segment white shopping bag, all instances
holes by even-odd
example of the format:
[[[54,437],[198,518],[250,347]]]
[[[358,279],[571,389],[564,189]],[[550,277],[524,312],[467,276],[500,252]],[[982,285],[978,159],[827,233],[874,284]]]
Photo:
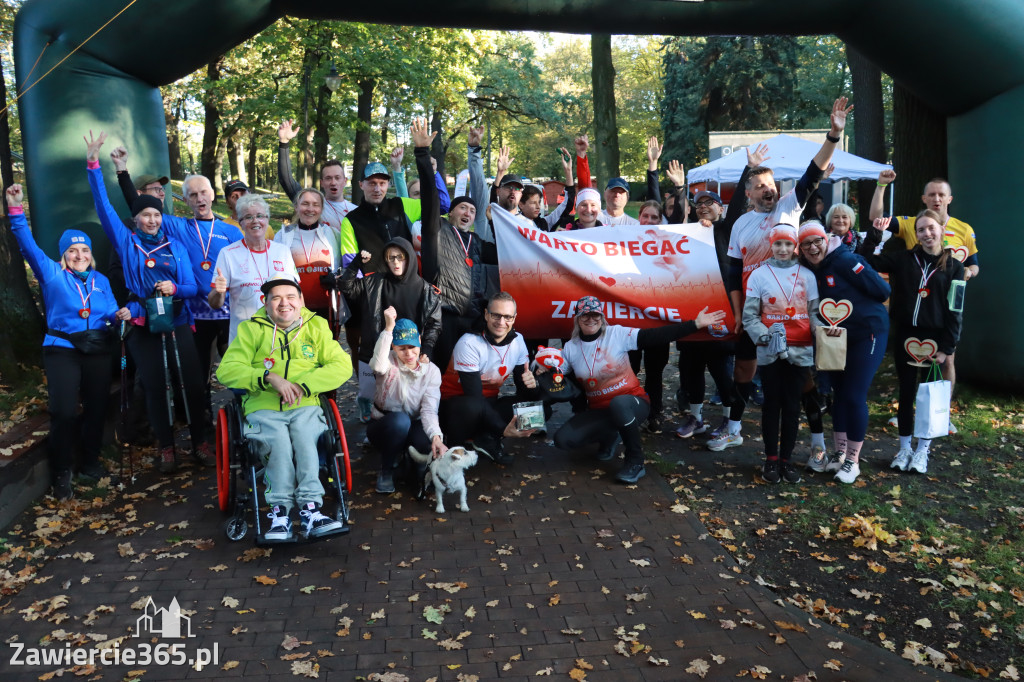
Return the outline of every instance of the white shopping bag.
[[[949,435],[949,413],[951,398],[951,382],[942,380],[938,364],[934,362],[928,376],[929,380],[919,385],[915,405],[915,416],[914,435],[919,438],[931,439]]]

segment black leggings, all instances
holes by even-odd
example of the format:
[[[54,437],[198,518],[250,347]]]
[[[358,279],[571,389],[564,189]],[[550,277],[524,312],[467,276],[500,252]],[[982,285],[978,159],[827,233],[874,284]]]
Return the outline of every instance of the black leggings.
[[[172,390],[179,396],[182,381],[191,419],[190,429],[193,447],[206,441],[210,423],[204,400],[205,381],[200,373],[198,356],[190,326],[176,326],[175,333],[182,371],[178,371],[171,334],[154,334],[144,327],[135,327],[125,340],[141,376],[150,424],[161,448],[172,446],[174,442],[173,427],[169,417],[164,366],[165,359],[170,373]],[[163,346],[161,336],[166,336],[166,355]]]
[[[204,402],[207,410],[212,413],[210,396],[209,392],[210,382],[211,350],[215,346],[221,356],[227,347],[230,323],[229,319],[211,320],[202,320],[198,319],[194,321],[195,328],[194,339],[199,365],[199,372],[205,387],[205,397]]]
[[[476,441],[481,439],[490,444],[501,437],[505,427],[514,415],[513,404],[522,400],[513,396],[507,396],[499,398],[487,398],[461,395],[442,400],[439,409],[439,419],[446,443],[449,447],[457,445],[463,446],[470,440]],[[485,409],[489,406],[494,409]]]
[[[639,425],[650,415],[650,403],[634,395],[620,395],[613,398],[607,408],[589,409],[574,416],[555,433],[554,440],[557,447],[564,450],[575,450],[595,442],[602,449],[611,445],[617,437],[622,436],[625,453],[625,466],[635,463],[643,463],[644,458]]]
[[[455,345],[463,335],[472,331],[474,323],[480,317],[463,317],[452,311],[445,310],[442,316],[440,333],[434,347],[431,362],[437,366],[443,374],[447,371]]]
[[[628,352],[634,374],[639,374],[642,356],[645,373],[644,388],[650,399],[650,413],[659,414],[663,411],[663,372],[668,363],[670,352],[670,344],[665,344]]]
[[[899,436],[912,436],[914,432],[916,398],[919,383],[927,377],[928,367],[921,367],[913,366],[907,363],[915,360],[905,351],[905,343],[908,337],[915,337],[919,339],[934,339],[939,338],[940,330],[919,329],[899,330],[893,337],[893,354],[898,384],[898,395],[899,405],[897,414]]]
[[[794,448],[799,428],[802,392],[809,375],[809,368],[792,365],[788,361],[780,359],[770,364],[759,366],[763,386],[764,402],[762,409],[762,435],[767,459],[780,459],[788,462]]]
[[[48,447],[51,476],[55,478],[60,471],[72,470],[74,463],[74,454],[77,447],[81,448],[80,467],[98,462],[109,400],[112,365],[110,353],[84,354],[74,349],[50,346],[43,349],[43,359],[48,388],[51,423]],[[83,410],[79,418],[79,404]]]
[[[687,400],[691,404],[703,403],[705,391],[705,367],[710,374],[717,387],[719,395],[724,405],[730,408],[729,418],[734,421],[739,421],[742,417],[745,404],[735,389],[732,374],[727,368],[729,357],[735,352],[732,342],[683,342],[676,345],[679,350],[679,361],[680,383]]]

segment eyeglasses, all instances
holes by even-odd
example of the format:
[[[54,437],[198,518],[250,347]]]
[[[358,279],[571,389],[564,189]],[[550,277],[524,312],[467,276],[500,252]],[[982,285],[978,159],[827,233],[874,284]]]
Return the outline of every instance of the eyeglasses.
[[[240,218],[239,219],[240,222],[251,222],[255,220],[260,221],[264,221],[269,219],[268,215],[260,213],[253,215],[247,215]]]
[[[705,207],[713,205],[717,202],[712,201],[714,200],[707,199],[696,202],[695,206],[701,207]]]
[[[810,246],[817,247],[821,247],[824,243],[826,239],[819,237],[814,238],[806,240],[801,243],[801,247],[806,247]]]
[[[506,315],[492,312],[488,308],[487,312],[491,317],[511,323],[515,320],[517,314]]]
[[[394,254],[386,257],[386,261],[394,263],[403,262],[407,260],[406,256],[398,254]]]
[[[584,313],[580,315],[580,319],[591,322],[596,321],[600,321],[603,316],[602,313],[594,312]]]

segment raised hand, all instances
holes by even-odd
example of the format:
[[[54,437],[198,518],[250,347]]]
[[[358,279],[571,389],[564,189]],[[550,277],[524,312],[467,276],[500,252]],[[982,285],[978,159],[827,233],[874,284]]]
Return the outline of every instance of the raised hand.
[[[218,293],[223,294],[228,291],[228,280],[223,274],[220,268],[217,268],[215,277],[211,283],[211,288]]]
[[[5,191],[7,202],[9,207],[14,207],[21,206],[23,202],[23,188],[21,184],[16,183],[9,186]]]
[[[753,168],[757,166],[761,166],[771,158],[767,156],[768,149],[767,145],[760,144],[751,151],[751,147],[747,145],[746,151],[748,162],[748,167]]]
[[[385,320],[385,330],[392,331],[395,326],[397,318],[397,311],[393,306],[389,306],[382,312]]]
[[[484,127],[480,126],[481,127],[469,127],[467,134],[467,145],[475,147],[481,145],[482,138],[484,131]]]
[[[890,184],[895,181],[896,177],[896,171],[889,169],[880,172],[878,178],[878,184]]]
[[[875,218],[872,224],[874,228],[880,231],[884,231],[888,228],[891,221],[891,216]]]
[[[88,139],[84,135],[83,138],[87,145],[87,161],[93,162],[94,161],[98,162],[99,151],[103,144],[107,138],[106,132],[100,132],[98,137],[94,139],[92,130],[90,129]]]
[[[559,149],[565,181],[567,186],[571,186],[574,184],[573,179],[573,167],[572,158],[568,151],[564,147]]]
[[[585,133],[574,139],[577,156],[582,158],[587,156],[589,145],[589,140],[588,135]]]
[[[424,117],[413,118],[411,129],[411,138],[415,147],[429,147],[436,136],[438,132],[430,133],[429,131],[427,119]]]
[[[705,306],[695,319],[695,323],[698,329],[704,328],[712,324],[720,324],[725,318],[725,312],[720,310],[712,313],[708,313],[709,307]]]
[[[830,121],[832,129],[831,132],[835,134],[841,133],[845,128],[847,116],[854,109],[853,105],[847,106],[849,98],[841,97],[835,100],[830,117]]]
[[[682,164],[677,160],[670,160],[666,172],[669,179],[675,187],[685,187],[686,185],[685,170]]]
[[[401,163],[404,157],[404,146],[397,146],[390,152],[390,162],[392,170],[396,172],[400,171],[401,167]]]
[[[835,166],[834,163],[830,163],[828,167],[823,172],[822,180],[829,178],[835,170]]]
[[[647,146],[647,157],[649,164],[649,170],[653,171],[657,169],[657,163],[662,152],[662,145],[660,145],[656,136],[652,136],[648,139]]]
[[[360,250],[360,256],[362,263],[366,263],[370,261],[372,257],[369,251],[364,250]]]
[[[110,158],[114,164],[117,171],[123,171],[127,169],[128,150],[125,146],[121,145],[113,150],[110,154]]]
[[[527,365],[522,377],[523,385],[528,389],[532,389],[536,388],[537,384],[536,379],[534,375],[530,370]]]
[[[282,144],[287,144],[297,135],[297,131],[293,127],[293,121],[289,119],[282,121],[278,128],[279,142]]]
[[[496,177],[499,181],[511,166],[512,162],[514,162],[514,158],[510,157],[510,148],[507,146],[502,146],[499,151],[497,158],[497,173]]]

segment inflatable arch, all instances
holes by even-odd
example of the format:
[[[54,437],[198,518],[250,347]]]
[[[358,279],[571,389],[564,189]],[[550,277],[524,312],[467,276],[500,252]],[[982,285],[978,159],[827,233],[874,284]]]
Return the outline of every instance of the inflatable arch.
[[[334,0],[176,0],[172,2],[138,2],[21,98],[21,124],[34,222],[43,247],[53,251],[59,231],[72,226],[100,235],[83,170],[83,130],[116,131],[132,149],[134,167],[165,174],[169,164],[160,86],[185,76],[282,16],[475,28],[537,30],[570,26],[583,33],[703,35],[782,34],[835,34],[861,51],[946,118],[949,177],[955,192],[954,213],[980,230],[982,275],[969,286],[964,338],[957,363],[963,378],[1009,388],[1024,384],[1024,355],[1017,355],[1024,328],[1006,291],[1016,270],[1013,241],[1002,243],[1016,227],[1022,209],[1001,190],[1024,182],[1024,7],[1020,0],[900,0],[794,0],[784,3],[744,0],[688,2],[661,0],[435,0],[428,2],[351,3]],[[27,0],[16,18],[14,42],[19,92],[51,68],[126,5],[126,0]]]

